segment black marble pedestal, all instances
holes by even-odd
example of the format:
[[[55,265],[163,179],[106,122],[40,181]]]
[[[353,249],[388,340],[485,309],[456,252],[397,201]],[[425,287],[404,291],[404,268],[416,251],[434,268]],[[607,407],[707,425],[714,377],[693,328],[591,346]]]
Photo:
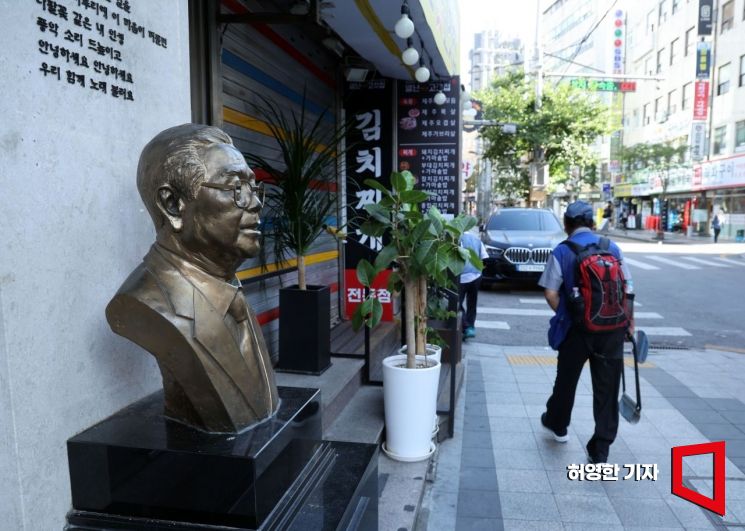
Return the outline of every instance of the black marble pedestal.
[[[68,530],[126,529],[140,530],[169,529],[342,529],[371,520],[371,495],[377,521],[377,449],[373,446],[321,441],[320,392],[316,389],[280,388],[281,405],[276,417],[240,434],[211,434],[198,431],[164,417],[162,392],[151,395],[70,439],[67,444],[74,509],[68,515]],[[313,520],[321,525],[303,526]]]

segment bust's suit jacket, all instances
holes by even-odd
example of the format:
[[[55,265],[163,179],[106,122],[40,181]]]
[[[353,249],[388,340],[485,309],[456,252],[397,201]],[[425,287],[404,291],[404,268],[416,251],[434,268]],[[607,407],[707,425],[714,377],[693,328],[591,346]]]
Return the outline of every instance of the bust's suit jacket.
[[[130,275],[106,308],[107,319],[114,332],[131,340],[155,356],[162,374],[165,396],[165,414],[170,417],[200,429],[212,432],[237,432],[271,416],[277,409],[279,403],[274,374],[260,327],[253,312],[237,287],[211,276],[155,243],[139,266]]]

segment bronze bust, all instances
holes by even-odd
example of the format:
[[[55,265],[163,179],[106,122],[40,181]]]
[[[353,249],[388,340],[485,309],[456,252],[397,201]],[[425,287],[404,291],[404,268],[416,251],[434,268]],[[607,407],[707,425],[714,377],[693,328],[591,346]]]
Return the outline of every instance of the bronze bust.
[[[107,319],[113,331],[149,351],[157,360],[163,379],[166,416],[202,430],[212,432],[238,432],[274,415],[279,403],[274,374],[260,327],[240,288],[233,285],[236,269],[246,258],[256,256],[260,249],[259,214],[262,206],[263,190],[229,136],[218,128],[194,124],[185,124],[162,131],[146,145],[141,154],[137,171],[137,188],[156,228],[156,241],[141,263],[129,276],[106,308]]]

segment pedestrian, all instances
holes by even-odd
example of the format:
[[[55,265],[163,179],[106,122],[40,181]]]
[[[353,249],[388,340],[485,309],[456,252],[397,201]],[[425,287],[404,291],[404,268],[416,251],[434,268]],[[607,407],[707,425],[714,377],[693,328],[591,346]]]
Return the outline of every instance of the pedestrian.
[[[475,325],[478,295],[480,288],[482,273],[468,261],[460,276],[459,283],[459,303],[462,314],[462,322],[463,338],[469,338],[475,337]],[[470,233],[464,233],[460,239],[460,244],[463,248],[472,250],[482,259],[487,258],[488,254],[484,245],[478,237]],[[464,299],[466,303],[466,307],[464,309]]]
[[[722,224],[718,215],[719,214],[715,214],[711,224],[714,234],[714,243],[717,243],[719,235],[721,231],[721,226]]]
[[[589,460],[593,463],[606,463],[610,446],[616,438],[619,420],[619,410],[618,401],[621,373],[623,369],[623,342],[627,332],[633,332],[633,321],[627,321],[628,308],[624,309],[623,328],[609,332],[590,332],[573,318],[569,302],[570,297],[578,293],[577,273],[579,269],[574,247],[586,248],[589,244],[597,244],[601,250],[607,243],[607,251],[621,262],[620,271],[625,279],[625,290],[631,292],[631,277],[627,267],[623,263],[623,256],[617,245],[606,238],[602,239],[593,232],[593,210],[587,203],[577,201],[569,205],[564,216],[564,227],[569,238],[554,249],[539,283],[543,288],[546,300],[555,313],[550,322],[549,343],[554,350],[558,350],[557,373],[552,393],[546,404],[546,410],[541,417],[541,425],[559,442],[566,442],[570,439],[568,433],[578,380],[585,362],[589,359],[593,393],[593,412],[595,423],[594,433],[586,445]]]
[[[609,201],[604,209],[602,217],[602,223],[600,229],[601,232],[607,232],[610,228],[613,212],[613,207],[611,202]]]

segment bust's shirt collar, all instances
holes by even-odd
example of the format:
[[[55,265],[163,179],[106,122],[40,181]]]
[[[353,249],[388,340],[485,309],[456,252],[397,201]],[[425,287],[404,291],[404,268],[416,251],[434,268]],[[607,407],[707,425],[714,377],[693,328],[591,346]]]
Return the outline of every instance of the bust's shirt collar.
[[[154,252],[158,253],[161,257],[177,269],[204,297],[215,309],[221,316],[225,315],[239,288],[227,282],[222,279],[211,275],[188,261],[182,257],[155,242],[152,248]]]

